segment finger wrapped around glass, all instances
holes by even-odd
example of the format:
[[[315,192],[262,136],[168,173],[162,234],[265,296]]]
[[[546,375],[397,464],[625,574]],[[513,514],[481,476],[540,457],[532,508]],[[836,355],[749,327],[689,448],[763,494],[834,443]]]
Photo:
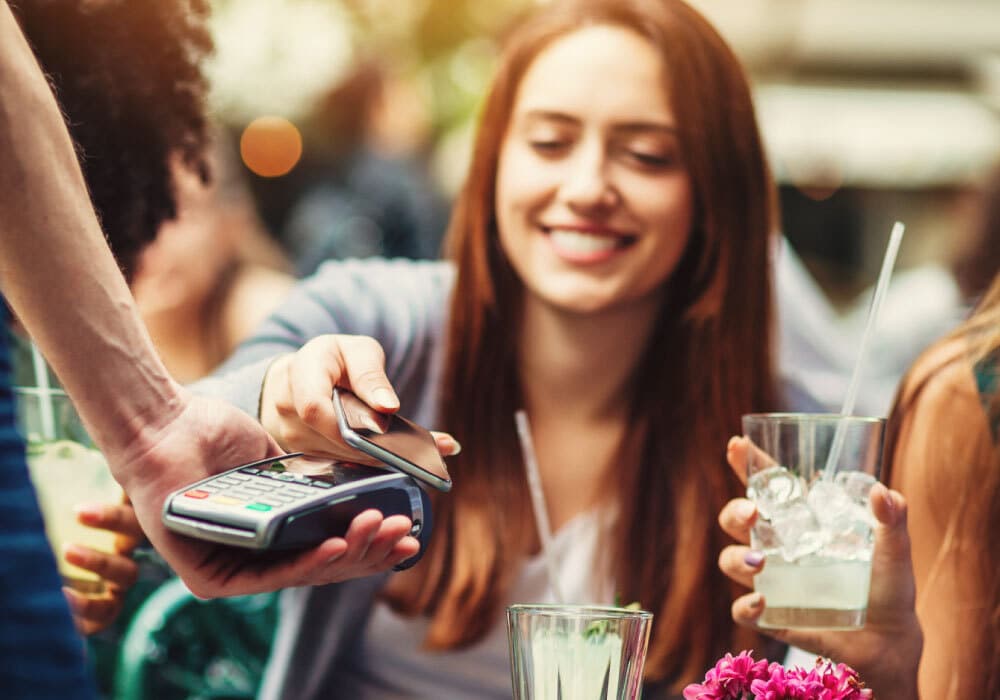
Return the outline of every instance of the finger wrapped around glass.
[[[93,446],[69,397],[60,390],[41,388],[16,388],[18,423],[27,443],[27,458],[30,474],[43,516],[47,536],[55,553],[60,573],[65,583],[84,594],[99,594],[104,592],[104,582],[98,574],[71,564],[61,555],[64,545],[75,543],[106,552],[114,552],[116,534],[109,530],[89,527],[78,520],[75,507],[82,502],[116,503],[122,500],[122,490],[111,474],[105,459]]]
[[[821,414],[751,414],[743,417],[743,430],[750,443],[747,459],[748,497],[756,503],[758,515],[751,534],[751,546],[767,555],[765,567],[754,578],[754,589],[765,596],[766,608],[758,623],[765,628],[815,628],[852,629],[864,626],[868,599],[875,521],[869,505],[869,493],[879,474],[885,421],[881,418],[851,417]]]

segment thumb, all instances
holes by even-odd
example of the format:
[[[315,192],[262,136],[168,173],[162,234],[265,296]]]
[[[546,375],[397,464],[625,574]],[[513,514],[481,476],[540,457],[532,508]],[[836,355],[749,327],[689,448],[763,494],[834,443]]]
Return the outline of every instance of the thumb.
[[[350,390],[367,405],[381,412],[395,412],[399,407],[399,400],[385,372],[385,355],[382,347],[374,338],[359,336],[340,336],[338,340],[343,366],[346,372]]]
[[[873,557],[882,560],[888,571],[892,571],[901,576],[908,572],[912,572],[911,553],[911,544],[907,528],[907,505],[904,497],[898,492],[889,489],[881,483],[877,483],[871,490],[870,501],[873,512],[879,524],[875,529],[875,541]],[[909,573],[911,581],[913,573]],[[912,584],[906,588],[912,588]]]
[[[909,548],[909,540],[906,529],[907,509],[905,498],[899,492],[891,490],[881,483],[876,483],[871,489],[869,497],[872,510],[881,527],[877,528],[880,533],[885,533],[898,541],[897,544],[904,544]]]

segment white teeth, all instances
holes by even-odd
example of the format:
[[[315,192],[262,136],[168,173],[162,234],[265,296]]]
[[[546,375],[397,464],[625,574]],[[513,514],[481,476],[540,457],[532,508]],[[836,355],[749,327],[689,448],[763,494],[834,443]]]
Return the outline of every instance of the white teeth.
[[[552,242],[559,248],[568,252],[583,253],[591,253],[611,251],[618,247],[618,238],[611,236],[601,236],[588,234],[570,230],[553,229],[549,232]]]

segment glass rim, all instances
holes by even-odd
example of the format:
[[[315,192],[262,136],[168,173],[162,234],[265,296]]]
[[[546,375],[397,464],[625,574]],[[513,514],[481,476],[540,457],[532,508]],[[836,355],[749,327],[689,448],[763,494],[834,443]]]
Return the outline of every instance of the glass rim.
[[[844,422],[852,424],[883,424],[888,420],[884,417],[851,415],[846,415],[834,413],[782,412],[762,412],[745,414],[741,417],[742,421],[748,421],[760,423],[784,423],[788,424],[805,423],[831,423]]]
[[[592,617],[602,619],[645,618],[651,618],[653,613],[643,609],[636,610],[613,606],[577,604],[540,603],[538,604],[512,604],[507,607],[508,614],[524,614],[544,616],[556,618],[567,617]]]

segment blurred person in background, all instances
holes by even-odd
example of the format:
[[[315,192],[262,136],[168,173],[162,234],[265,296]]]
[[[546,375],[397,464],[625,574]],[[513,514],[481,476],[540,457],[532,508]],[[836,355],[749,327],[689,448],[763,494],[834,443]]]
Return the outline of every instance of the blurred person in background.
[[[950,245],[944,258],[897,271],[886,293],[878,326],[874,333],[858,411],[868,415],[888,415],[902,378],[923,350],[966,320],[989,286],[1000,265],[1000,226],[990,222],[1000,221],[1000,173],[999,169],[992,175],[952,196],[951,229],[947,234]],[[828,404],[828,410],[838,410],[854,363],[854,349],[863,333],[874,288],[868,288],[832,323],[837,337],[827,343],[831,358],[840,350],[834,379],[826,384],[832,399]]]
[[[361,58],[343,79],[319,99],[306,125],[306,158],[296,169],[295,180],[307,182],[301,194],[291,207],[281,235],[300,276],[311,274],[325,260],[375,256],[432,259],[440,257],[440,245],[447,222],[447,203],[434,186],[412,138],[391,133],[400,129],[402,122],[394,112],[413,108],[392,85],[399,81],[375,58]],[[421,121],[414,114],[411,121]]]
[[[718,454],[744,412],[777,408],[779,389],[772,358],[771,244],[776,225],[775,199],[743,70],[727,45],[698,13],[677,0],[567,0],[542,7],[513,30],[486,100],[468,179],[453,213],[447,263],[371,260],[328,263],[301,285],[214,378],[201,385],[255,414],[284,447],[346,457],[329,401],[332,385],[347,387],[380,411],[402,409],[422,425],[450,427],[466,448],[454,460],[455,489],[435,499],[436,530],[423,562],[412,571],[287,592],[262,697],[510,697],[510,668],[503,610],[510,602],[554,600],[539,549],[513,416],[523,406],[530,416],[564,589],[571,600],[611,603],[617,594],[655,613],[643,697],[666,697],[697,677],[725,651],[764,645],[764,639],[734,625],[727,604],[735,590],[716,567],[716,553],[727,540],[715,525],[718,509],[741,488]]]
[[[161,225],[155,240],[140,253],[131,289],[154,343],[170,373],[184,384],[200,379],[218,366],[281,301],[294,284],[291,266],[258,217],[227,144],[216,139],[209,153],[213,181],[207,184],[175,160],[170,166],[178,197],[178,217]],[[116,248],[114,239],[110,239],[112,250]]]

